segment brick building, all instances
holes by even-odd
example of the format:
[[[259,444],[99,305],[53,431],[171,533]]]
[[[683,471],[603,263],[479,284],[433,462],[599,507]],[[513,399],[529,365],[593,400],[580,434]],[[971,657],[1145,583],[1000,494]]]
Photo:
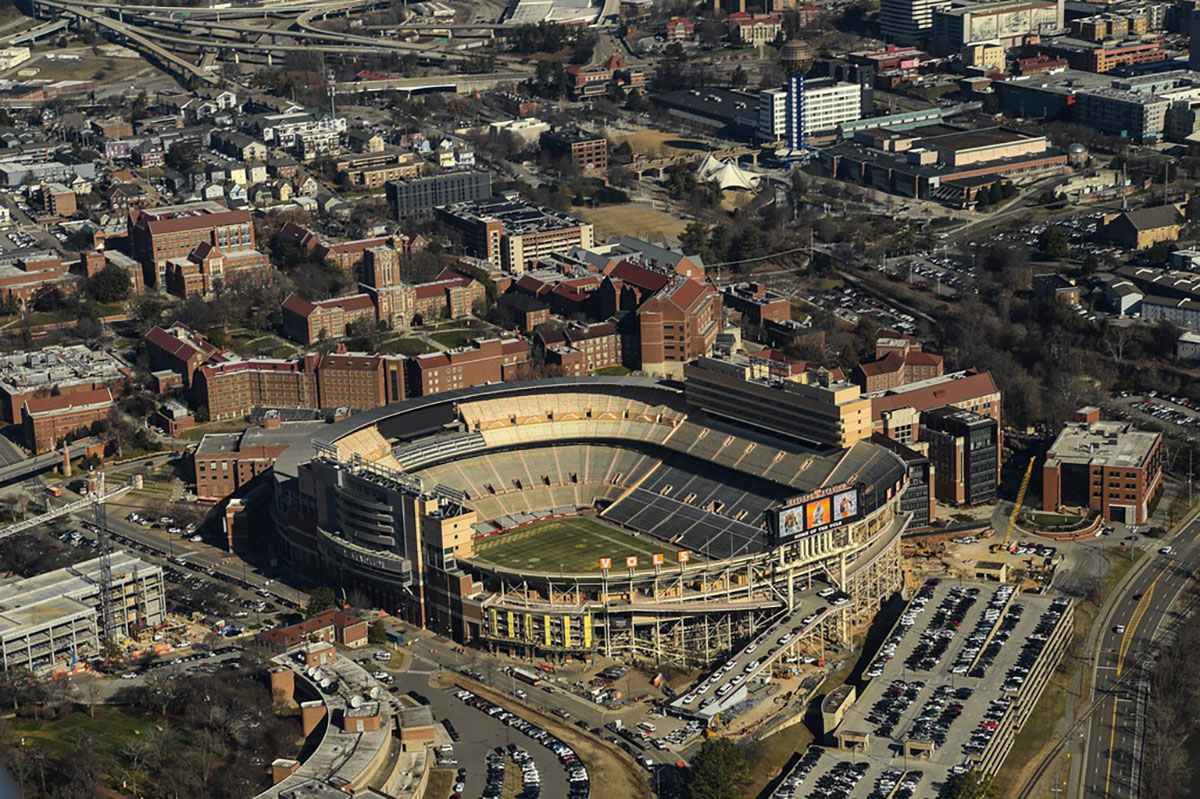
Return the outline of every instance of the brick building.
[[[129,235],[135,258],[142,264],[145,286],[161,289],[165,288],[168,263],[171,259],[188,257],[204,243],[221,252],[229,261],[229,270],[269,267],[266,255],[255,249],[254,231],[249,212],[245,210],[232,210],[211,200],[171,206],[133,210],[129,220]]]
[[[685,362],[710,354],[722,322],[722,297],[713,286],[695,281],[673,272],[661,271],[625,262],[614,267],[596,291],[596,308],[600,317],[608,318],[620,312],[628,312],[621,324],[625,340],[630,344],[625,354],[625,365],[655,374],[679,377]]]
[[[531,352],[529,344],[521,339],[487,339],[476,341],[471,345],[452,350],[415,356],[408,360],[408,387],[411,396],[426,396],[446,391],[506,380],[513,380],[520,369],[529,363]]]
[[[879,331],[876,342],[875,360],[861,363],[851,371],[851,380],[860,385],[865,393],[873,393],[941,376],[944,372],[944,360],[941,356],[924,352],[921,343],[913,337],[890,330]]]
[[[322,355],[311,354],[289,361],[270,359],[220,361],[202,366],[196,371],[194,397],[196,404],[207,406],[210,420],[241,418],[257,407],[306,408],[348,408],[352,410],[366,410],[402,400],[408,396],[406,366],[408,360],[403,356],[371,355],[340,350]]]
[[[212,421],[241,418],[256,407],[319,408],[316,374],[317,356],[313,355],[289,361],[276,359],[228,360],[201,365],[195,372],[193,380],[195,401],[207,409],[207,418]]]
[[[526,294],[518,292],[509,292],[502,296],[498,303],[498,312],[504,320],[506,327],[515,328],[524,333],[532,332],[537,326],[550,321],[550,309],[548,305]]]
[[[157,325],[148,332],[144,339],[152,370],[169,370],[183,376],[182,384],[186,389],[191,386],[195,372],[201,365],[220,355],[221,350],[201,335],[181,323],[177,322],[165,329]]]
[[[110,391],[107,387],[54,396],[32,397],[25,400],[22,414],[25,445],[37,455],[54,450],[62,439],[69,435],[81,432],[98,420],[106,419],[115,405]]]
[[[368,626],[367,621],[338,610],[330,610],[295,624],[266,631],[259,634],[260,639],[281,653],[289,653],[298,650],[309,643],[316,642],[336,643],[351,648],[357,648],[367,644]]]
[[[49,286],[55,286],[65,295],[73,295],[78,291],[79,278],[75,275],[70,274],[59,256],[49,253],[35,253],[18,257],[10,257],[0,262],[0,298],[14,297],[24,305],[40,290]]]
[[[139,263],[118,250],[92,250],[82,253],[80,261],[80,268],[85,276],[90,278],[110,266],[122,269],[129,277],[131,287],[133,294],[142,294],[144,290],[144,279],[143,271]]]
[[[559,368],[564,376],[577,376],[593,374],[598,370],[622,366],[622,347],[619,329],[614,321],[583,325],[574,324],[557,330],[547,329],[537,331],[534,338],[535,345],[542,360],[546,365]]]
[[[542,133],[539,141],[541,148],[555,158],[563,159],[573,166],[585,171],[604,172],[608,167],[608,141],[605,137],[586,133],[580,130],[554,130]]]
[[[261,427],[253,427],[238,433],[206,434],[188,457],[190,471],[195,483],[195,494],[202,500],[224,500],[236,494],[245,495],[257,476],[269,470],[279,455],[300,438],[314,433],[325,424],[323,420],[281,423],[278,413],[266,414]]]
[[[85,345],[49,346],[37,351],[12,353],[0,356],[0,419],[18,426],[23,423],[23,408],[27,400],[56,394],[66,396],[107,388],[115,395],[125,389],[131,372],[130,368],[118,358],[102,350],[92,350]]]
[[[680,17],[672,17],[666,24],[665,29],[667,43],[682,41],[692,41],[695,34],[695,26],[691,19]]]
[[[282,305],[284,335],[303,344],[312,344],[324,339],[337,339],[346,336],[347,326],[352,323],[365,322],[373,325],[377,319],[376,307],[369,294],[358,294],[334,298],[313,303],[296,294],[290,294]]]
[[[723,302],[726,307],[741,313],[748,324],[755,326],[763,326],[767,320],[778,322],[792,318],[789,298],[758,283],[751,282],[727,286],[723,289]]]
[[[1131,524],[1145,524],[1150,514],[1150,506],[1162,487],[1162,437],[1160,433],[1138,430],[1129,422],[1100,422],[1098,408],[1085,408],[1077,412],[1075,421],[1065,425],[1048,452],[1043,468],[1043,510],[1050,511],[1073,508],[1100,513],[1106,520]]]

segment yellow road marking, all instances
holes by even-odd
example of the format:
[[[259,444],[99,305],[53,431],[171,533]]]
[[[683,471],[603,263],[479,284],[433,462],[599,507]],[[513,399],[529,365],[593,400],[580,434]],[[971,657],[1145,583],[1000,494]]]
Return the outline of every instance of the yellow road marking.
[[[1145,613],[1148,608],[1158,581],[1170,567],[1168,563],[1155,577],[1147,590],[1138,602],[1122,637],[1118,652],[1118,659],[1116,667],[1117,679],[1121,674],[1125,658],[1132,643],[1133,636]],[[1113,700],[1113,709],[1110,727],[1110,741],[1105,783],[1104,796],[1109,796],[1109,791],[1115,743],[1117,708],[1117,697],[1114,693]]]

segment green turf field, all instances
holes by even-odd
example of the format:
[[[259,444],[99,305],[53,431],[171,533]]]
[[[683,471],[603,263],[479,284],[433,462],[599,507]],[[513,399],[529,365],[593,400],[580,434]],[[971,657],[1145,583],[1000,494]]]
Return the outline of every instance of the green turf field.
[[[659,553],[665,555],[665,566],[675,565],[678,548],[650,537],[639,537],[586,517],[550,520],[476,542],[475,550],[478,558],[505,568],[550,572],[599,572],[601,557],[611,557],[613,572],[626,572],[625,557],[633,555],[639,558],[638,569],[650,567],[652,554]]]

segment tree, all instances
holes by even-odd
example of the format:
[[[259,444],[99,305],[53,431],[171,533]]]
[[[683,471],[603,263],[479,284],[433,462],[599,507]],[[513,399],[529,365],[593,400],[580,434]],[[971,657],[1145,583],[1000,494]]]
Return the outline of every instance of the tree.
[[[749,767],[744,751],[734,742],[726,738],[713,738],[705,741],[692,761],[688,782],[689,799],[740,799],[749,780]]]
[[[335,598],[332,590],[328,587],[323,586],[311,592],[306,608],[306,615],[309,617],[315,616],[326,610],[333,608],[335,603]]]
[[[748,82],[748,75],[745,69],[739,64],[731,74],[730,79],[730,86],[735,89],[741,89],[745,87]]]
[[[181,142],[176,142],[170,146],[164,157],[164,161],[167,167],[181,173],[189,172],[196,164],[198,146]]]
[[[1066,257],[1070,249],[1068,237],[1063,229],[1058,225],[1046,227],[1039,238],[1039,247],[1041,251],[1053,258],[1060,259]]]
[[[368,642],[372,644],[386,644],[387,640],[387,629],[382,620],[377,619],[376,621],[372,622],[368,629]]]
[[[132,286],[127,270],[113,264],[109,264],[89,280],[89,289],[91,293],[98,301],[106,303],[122,302],[129,297]]]
[[[47,285],[37,290],[30,300],[30,308],[35,311],[44,312],[54,312],[65,309],[67,301],[62,291],[56,285]]]

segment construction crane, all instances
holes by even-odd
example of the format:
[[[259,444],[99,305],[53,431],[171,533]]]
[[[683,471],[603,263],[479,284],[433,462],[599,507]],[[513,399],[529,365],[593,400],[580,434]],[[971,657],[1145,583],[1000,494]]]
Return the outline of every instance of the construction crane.
[[[1003,542],[991,546],[990,551],[994,553],[1001,550],[1011,551],[1010,540],[1016,524],[1031,478],[1036,456],[1030,458],[1028,465],[1021,483],[1007,527]]]
[[[44,513],[9,526],[0,530],[0,541],[57,518],[92,509],[97,534],[100,557],[100,584],[102,640],[110,641],[115,639],[115,623],[111,594],[112,579],[111,570],[111,544],[108,532],[105,506],[108,501],[129,491],[141,488],[143,484],[142,475],[136,475],[128,482],[110,491],[106,491],[104,472],[100,472],[97,479],[97,488],[82,499],[51,509]]]

